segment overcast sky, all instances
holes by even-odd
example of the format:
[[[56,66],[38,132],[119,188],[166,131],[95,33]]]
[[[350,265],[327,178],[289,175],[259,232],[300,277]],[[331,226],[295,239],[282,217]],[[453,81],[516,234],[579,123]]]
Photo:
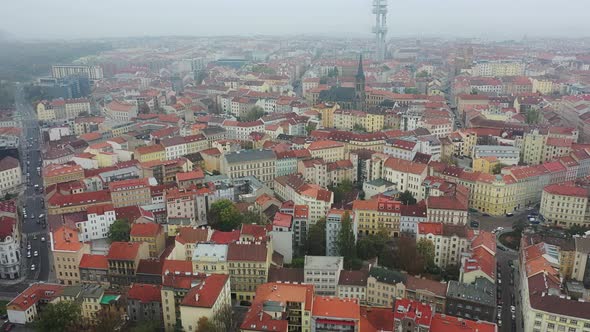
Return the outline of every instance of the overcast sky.
[[[371,0],[2,0],[0,10],[0,30],[16,38],[36,39],[141,36],[184,35],[236,35],[259,34],[279,35],[284,34],[324,34],[348,36],[368,36],[375,17],[371,13]],[[390,36],[468,36],[490,38],[520,38],[524,36],[590,36],[590,0],[389,0],[388,28]]]

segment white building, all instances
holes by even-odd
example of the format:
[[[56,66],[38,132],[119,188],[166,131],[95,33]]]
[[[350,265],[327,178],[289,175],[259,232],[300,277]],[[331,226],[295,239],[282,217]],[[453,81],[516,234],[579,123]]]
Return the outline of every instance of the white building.
[[[399,139],[392,139],[386,141],[384,148],[384,153],[399,159],[409,160],[413,160],[415,155],[418,150],[418,144],[414,141]]]
[[[0,195],[4,196],[8,193],[14,193],[19,189],[22,182],[22,173],[18,159],[8,156],[0,160]]]
[[[307,256],[306,254],[304,265],[304,282],[307,284],[313,284],[315,288],[315,293],[319,295],[336,295],[340,274],[343,268],[343,257],[339,256],[335,257],[319,256]]]
[[[418,225],[417,242],[423,239],[431,240],[435,247],[434,263],[438,266],[442,268],[452,265],[459,265],[461,261],[460,258],[462,253],[468,252],[470,243],[469,239],[467,238],[468,232],[465,225],[457,225],[427,222],[423,222]]]
[[[427,213],[426,206],[422,204],[416,204],[414,205],[401,205],[400,220],[400,232],[404,234],[410,234],[415,237],[418,232],[418,224],[427,221]]]
[[[490,145],[475,145],[473,152],[473,157],[474,159],[486,157],[495,156],[498,160],[502,164],[511,166],[518,165],[520,158],[520,148],[512,146]]]
[[[108,236],[109,229],[116,219],[116,215],[115,210],[112,204],[104,204],[106,205],[90,206],[87,210],[87,220],[75,224],[80,231],[79,236],[84,242],[101,239],[106,239]]]
[[[290,264],[293,256],[294,237],[292,216],[288,214],[277,212],[274,217],[272,225],[271,237],[272,241],[273,250],[282,255],[284,263]]]
[[[2,204],[0,215],[0,279],[15,279],[20,277],[21,258],[20,241],[20,231],[17,222],[16,206],[14,201],[8,201]]]
[[[353,232],[355,236],[355,242],[357,237],[357,230],[356,223],[354,223],[354,218],[351,211],[336,209],[331,209],[328,213],[326,217],[326,256],[338,256],[339,254],[337,246],[337,240],[341,227],[342,219],[345,213],[349,213],[350,220]]]
[[[78,74],[83,74],[87,75],[89,79],[94,80],[98,80],[103,78],[103,71],[102,67],[98,66],[76,65],[52,65],[52,76],[59,79]]]

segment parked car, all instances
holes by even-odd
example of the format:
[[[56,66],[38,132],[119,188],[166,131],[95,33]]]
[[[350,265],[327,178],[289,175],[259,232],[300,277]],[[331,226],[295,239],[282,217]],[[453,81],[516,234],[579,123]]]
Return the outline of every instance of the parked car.
[[[478,221],[474,220],[473,219],[470,223],[470,226],[473,228],[478,228],[480,224],[479,223]]]
[[[35,267],[36,268],[34,264],[32,264],[31,267],[31,271],[35,271]]]
[[[509,212],[510,213],[506,213],[506,217],[510,217],[514,216],[514,214]]]
[[[39,255],[38,251],[34,251],[33,254],[34,257],[38,257]]]

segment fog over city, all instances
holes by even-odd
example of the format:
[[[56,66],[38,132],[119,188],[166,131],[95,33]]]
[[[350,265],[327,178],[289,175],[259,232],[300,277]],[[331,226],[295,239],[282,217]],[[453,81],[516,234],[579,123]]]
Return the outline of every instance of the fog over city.
[[[262,34],[269,35],[296,34],[333,35],[367,37],[374,22],[369,0],[309,0],[287,1],[255,0],[242,1],[236,0],[172,0],[168,1],[146,0],[105,0],[99,1],[45,0],[21,0],[17,1],[3,1],[0,13],[0,30],[6,37],[18,39],[65,39],[136,36],[193,35],[209,36]],[[388,18],[389,36],[460,36],[496,39],[521,38],[525,36],[561,36],[582,37],[590,30],[590,22],[587,15],[590,3],[585,0],[552,1],[548,0],[501,0],[491,1],[469,0],[409,0],[403,1],[390,1]]]

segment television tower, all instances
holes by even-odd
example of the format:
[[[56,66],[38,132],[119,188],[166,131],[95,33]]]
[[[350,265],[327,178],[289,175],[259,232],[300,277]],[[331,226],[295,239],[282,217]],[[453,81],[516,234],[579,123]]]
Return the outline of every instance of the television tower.
[[[372,32],[376,35],[377,53],[377,60],[382,61],[385,59],[386,48],[385,41],[387,30],[386,18],[387,12],[387,0],[373,0],[373,13],[376,17],[376,23]]]

